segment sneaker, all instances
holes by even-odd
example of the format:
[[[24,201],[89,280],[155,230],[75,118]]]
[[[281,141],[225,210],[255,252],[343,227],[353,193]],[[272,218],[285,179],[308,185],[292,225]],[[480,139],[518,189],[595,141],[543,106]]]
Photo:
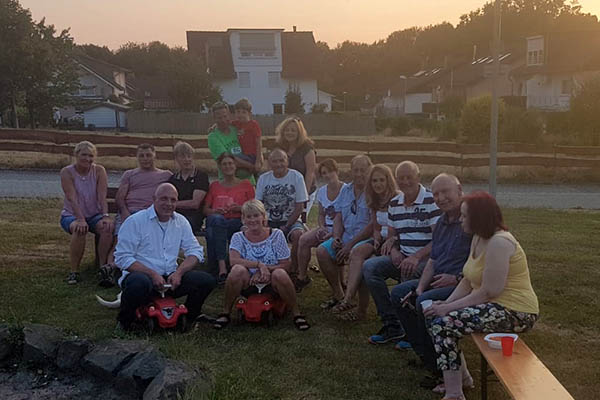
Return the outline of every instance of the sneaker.
[[[118,278],[116,279],[116,275],[115,270],[119,268],[117,268],[111,264],[106,264],[101,266],[98,273],[99,275],[99,286],[107,288],[115,286],[117,282]]]
[[[80,274],[77,272],[70,272],[66,280],[68,284],[71,285],[77,284],[80,280]]]
[[[301,293],[302,290],[307,287],[312,283],[312,278],[311,278],[307,276],[306,279],[303,280],[297,279],[294,281],[294,285],[296,290],[296,293]]]
[[[217,285],[220,286],[224,286],[228,276],[228,274],[224,273],[225,274],[220,274],[217,278]]]
[[[391,341],[397,341],[403,338],[405,334],[402,330],[397,327],[393,326],[383,326],[377,334],[373,335],[368,338],[369,343],[374,344],[383,344],[387,343]]]
[[[412,349],[412,345],[408,342],[403,340],[397,341],[394,347],[395,350],[405,350]]]

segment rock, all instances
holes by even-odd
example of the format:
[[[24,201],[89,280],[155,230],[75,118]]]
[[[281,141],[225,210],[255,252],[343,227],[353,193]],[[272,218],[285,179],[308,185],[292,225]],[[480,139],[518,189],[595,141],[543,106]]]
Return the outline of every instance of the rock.
[[[82,358],[90,351],[93,345],[89,340],[76,338],[74,339],[68,339],[63,341],[59,346],[57,351],[56,362],[57,367],[63,369],[74,369],[78,367]]]
[[[4,360],[10,356],[12,352],[13,345],[12,337],[9,325],[4,324],[0,324],[0,361]]]
[[[64,336],[63,331],[57,328],[40,324],[30,324],[25,326],[23,330],[24,334],[23,361],[33,363],[42,363],[55,360],[58,347]]]
[[[165,367],[161,373],[152,381],[143,394],[143,400],[174,400],[182,398],[189,385],[198,383],[198,392],[194,392],[194,398],[201,398],[211,390],[212,386],[210,380],[206,374],[197,372],[186,365],[186,364],[179,361],[167,360]]]
[[[141,395],[153,379],[165,368],[166,362],[165,357],[155,349],[151,348],[150,350],[138,353],[117,373],[117,387],[123,391],[134,391],[138,394]]]
[[[147,341],[143,341],[111,340],[98,345],[82,359],[81,365],[85,371],[102,379],[108,380],[112,380],[125,365],[138,353],[151,348]]]

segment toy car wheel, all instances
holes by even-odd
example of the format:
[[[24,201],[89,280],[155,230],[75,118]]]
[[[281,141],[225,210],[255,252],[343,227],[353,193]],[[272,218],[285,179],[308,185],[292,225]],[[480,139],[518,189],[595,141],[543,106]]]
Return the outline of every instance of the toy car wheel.
[[[272,327],[274,324],[274,314],[272,310],[270,310],[263,313],[263,321],[266,323],[267,327]]]
[[[182,314],[183,315],[180,315],[177,321],[177,330],[182,333],[186,332],[188,327],[188,320],[186,315]]]
[[[243,310],[239,309],[237,309],[237,316],[236,321],[237,325],[240,325],[244,323],[245,321],[244,313]]]
[[[156,320],[153,318],[150,317],[145,320],[145,325],[146,331],[150,334],[152,334],[156,329]]]

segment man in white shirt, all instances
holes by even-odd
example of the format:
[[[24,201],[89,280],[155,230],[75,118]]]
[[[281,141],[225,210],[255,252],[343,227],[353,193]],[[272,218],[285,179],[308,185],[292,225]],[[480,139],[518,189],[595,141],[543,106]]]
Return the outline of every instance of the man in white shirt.
[[[256,185],[256,199],[262,201],[265,206],[268,216],[268,223],[271,228],[277,228],[283,231],[288,241],[292,244],[291,255],[292,263],[289,272],[294,276],[297,272],[297,250],[299,238],[306,229],[300,218],[305,205],[309,198],[303,176],[298,171],[288,168],[288,158],[286,152],[281,149],[275,149],[270,154],[268,159],[271,170],[261,175]]]
[[[175,212],[178,195],[176,188],[171,183],[164,183],[159,185],[154,194],[151,206],[132,215],[124,221],[119,234],[119,239],[115,253],[115,263],[124,272],[119,282],[122,289],[121,309],[117,318],[123,330],[129,330],[135,318],[136,309],[149,302],[153,293],[167,283],[171,285],[170,291],[175,298],[187,295],[186,306],[188,310],[188,317],[192,322],[199,315],[204,301],[216,285],[215,279],[207,273],[193,269],[198,263],[203,261],[203,250],[194,236],[190,225],[185,217]],[[181,264],[177,265],[177,259],[180,248],[184,253],[185,259]]]

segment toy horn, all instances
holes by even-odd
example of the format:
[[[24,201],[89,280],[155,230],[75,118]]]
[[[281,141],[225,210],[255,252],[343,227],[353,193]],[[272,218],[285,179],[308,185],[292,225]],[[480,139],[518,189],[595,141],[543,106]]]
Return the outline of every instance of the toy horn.
[[[121,304],[121,298],[122,292],[120,292],[117,296],[116,300],[111,302],[105,300],[99,296],[97,294],[96,297],[97,301],[103,306],[113,309],[119,308]]]

